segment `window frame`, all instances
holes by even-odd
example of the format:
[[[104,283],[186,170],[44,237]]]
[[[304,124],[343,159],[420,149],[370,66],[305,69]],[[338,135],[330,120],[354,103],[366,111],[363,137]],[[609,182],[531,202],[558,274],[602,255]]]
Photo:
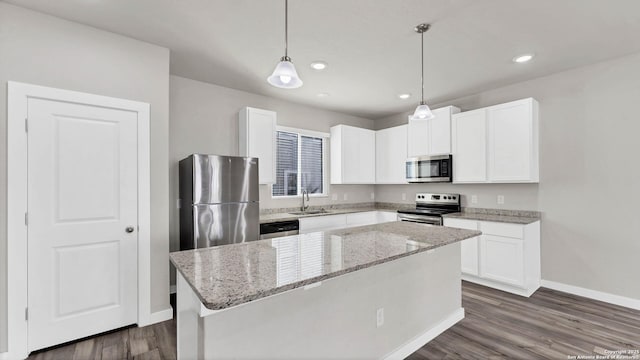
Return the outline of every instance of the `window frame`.
[[[302,144],[301,139],[302,136],[313,137],[322,139],[322,174],[323,193],[309,194],[309,197],[320,198],[329,196],[329,178],[327,173],[329,157],[328,146],[328,140],[331,134],[322,132],[296,128],[281,126],[276,126],[276,131],[281,132],[293,133],[298,135],[298,160],[297,167],[299,173],[301,168],[301,148]],[[301,194],[295,195],[283,195],[281,196],[273,194],[273,188],[274,184],[270,184],[270,195],[272,199],[293,199],[300,198]],[[301,178],[299,175],[296,180],[298,181],[297,188],[299,191],[301,188]],[[276,144],[274,144],[277,154],[277,135],[276,138]],[[277,167],[277,157],[275,164]]]

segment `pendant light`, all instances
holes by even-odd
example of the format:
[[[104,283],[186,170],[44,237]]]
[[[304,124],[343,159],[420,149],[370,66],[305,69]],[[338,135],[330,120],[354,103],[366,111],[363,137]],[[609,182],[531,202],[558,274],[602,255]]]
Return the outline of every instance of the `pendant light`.
[[[429,24],[424,23],[416,26],[415,31],[421,35],[421,74],[422,94],[422,98],[420,103],[417,107],[412,117],[412,120],[429,120],[435,117],[426,103],[424,97],[424,33],[429,30],[430,26]]]
[[[290,89],[302,87],[303,83],[299,77],[290,57],[288,57],[288,0],[285,0],[285,55],[280,60],[272,74],[267,80],[272,85],[276,87]]]

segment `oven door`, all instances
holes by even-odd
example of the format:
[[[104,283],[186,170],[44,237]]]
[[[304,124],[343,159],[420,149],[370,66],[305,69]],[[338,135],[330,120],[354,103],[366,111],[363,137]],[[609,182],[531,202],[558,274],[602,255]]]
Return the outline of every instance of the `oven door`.
[[[442,218],[439,216],[419,215],[402,213],[398,213],[398,219],[401,221],[413,222],[435,226],[442,226]]]
[[[440,155],[438,156],[426,156],[410,158],[406,160],[406,179],[409,183],[432,182],[451,182],[452,164],[452,155]]]

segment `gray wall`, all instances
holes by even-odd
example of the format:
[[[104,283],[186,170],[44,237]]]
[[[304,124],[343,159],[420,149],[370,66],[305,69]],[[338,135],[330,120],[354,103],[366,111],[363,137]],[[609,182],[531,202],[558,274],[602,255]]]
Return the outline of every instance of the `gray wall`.
[[[421,191],[450,191],[464,194],[463,201],[467,206],[539,210],[543,212],[542,227],[542,275],[544,279],[633,298],[640,299],[640,280],[638,276],[638,265],[640,224],[637,206],[640,202],[640,169],[637,157],[640,152],[640,119],[635,108],[640,96],[640,54],[629,56],[485,92],[434,106],[456,105],[464,111],[527,97],[535,97],[540,102],[540,183],[536,185],[453,185],[449,184],[376,186],[377,201],[398,201],[397,193],[406,192],[408,198]],[[376,121],[378,129],[406,123],[407,112]],[[505,205],[497,206],[495,197],[500,194],[505,195]],[[478,195],[479,204],[467,204],[471,194]]]
[[[179,234],[177,200],[178,179],[177,162],[192,153],[203,153],[225,155],[238,155],[238,113],[242,108],[247,106],[276,111],[278,116],[278,125],[317,131],[328,133],[331,126],[338,124],[345,124],[372,129],[375,123],[370,120],[302,105],[175,76],[170,76],[170,163],[171,233],[171,250],[179,250]],[[311,205],[363,202],[370,202],[374,189],[374,185],[330,185],[328,197],[311,197]],[[300,206],[300,199],[275,199],[271,198],[269,185],[260,185],[261,208],[276,208]],[[331,200],[334,194],[338,195],[338,201]],[[347,201],[343,200],[346,193]]]
[[[148,44],[0,2],[0,137],[6,145],[6,82],[11,80],[146,102],[151,104],[151,226],[152,260],[151,281],[151,310],[158,311],[168,307],[168,193],[168,138],[169,50]],[[0,353],[6,349],[6,178],[6,146],[1,146],[0,151],[0,230],[2,236],[0,243],[0,291]]]

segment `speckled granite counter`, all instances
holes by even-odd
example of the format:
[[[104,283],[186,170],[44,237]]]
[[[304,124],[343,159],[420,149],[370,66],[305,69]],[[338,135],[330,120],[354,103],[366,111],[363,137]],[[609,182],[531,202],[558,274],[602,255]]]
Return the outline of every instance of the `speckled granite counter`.
[[[445,218],[455,218],[472,220],[509,223],[526,225],[540,220],[540,213],[536,211],[513,210],[474,208],[465,208],[463,212],[442,215]]]
[[[260,223],[262,224],[281,221],[285,221],[294,220],[306,217],[311,217],[333,215],[351,213],[373,211],[380,210],[371,205],[366,207],[345,208],[331,209],[326,209],[325,208],[326,212],[322,213],[299,215],[286,212],[276,213],[260,214]],[[391,209],[386,211],[392,211]]]
[[[433,227],[407,222],[392,222],[380,224],[291,236],[233,245],[171,253],[171,261],[186,280],[204,305],[211,310],[223,309],[322,281],[348,273],[477,236],[481,232],[443,227]]]
[[[540,220],[539,218],[516,216],[496,215],[490,214],[468,213],[460,212],[462,213],[456,213],[443,215],[444,218],[456,218],[473,220],[495,222],[509,223],[526,225]]]

